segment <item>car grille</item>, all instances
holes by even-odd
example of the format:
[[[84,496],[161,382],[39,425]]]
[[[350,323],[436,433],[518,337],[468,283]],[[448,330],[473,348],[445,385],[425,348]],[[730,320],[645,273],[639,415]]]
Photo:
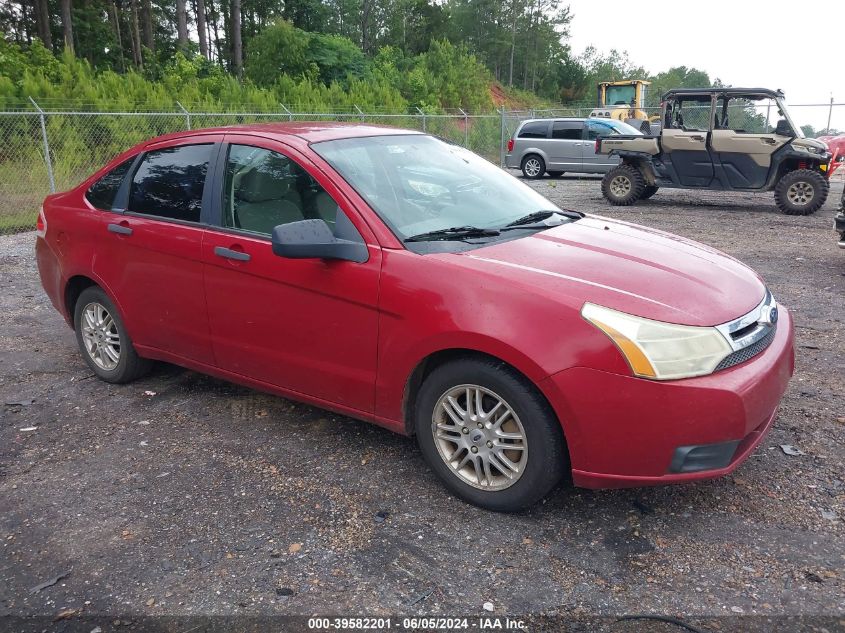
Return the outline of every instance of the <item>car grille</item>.
[[[749,360],[763,351],[770,345],[774,338],[777,329],[774,325],[765,336],[748,346],[732,353],[723,359],[719,364],[714,371],[717,371],[731,367]]]

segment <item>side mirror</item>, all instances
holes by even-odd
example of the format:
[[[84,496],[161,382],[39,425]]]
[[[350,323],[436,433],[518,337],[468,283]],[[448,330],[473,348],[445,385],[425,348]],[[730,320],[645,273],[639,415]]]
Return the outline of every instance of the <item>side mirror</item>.
[[[364,242],[338,238],[334,235],[326,222],[320,219],[308,219],[289,223],[277,226],[272,231],[272,249],[274,254],[283,257],[297,259],[313,258],[345,260],[360,263],[367,261],[368,257],[367,247]]]

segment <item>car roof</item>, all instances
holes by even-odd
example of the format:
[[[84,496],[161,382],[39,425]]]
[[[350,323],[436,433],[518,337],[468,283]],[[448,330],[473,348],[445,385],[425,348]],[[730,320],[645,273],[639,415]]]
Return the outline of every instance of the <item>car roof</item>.
[[[281,140],[297,139],[306,144],[332,140],[363,137],[395,135],[423,135],[420,131],[383,125],[343,122],[317,122],[298,121],[290,122],[257,123],[197,129],[172,133],[156,137],[147,141],[144,145],[205,134],[239,134],[252,135]]]
[[[763,88],[718,87],[706,87],[704,88],[681,88],[669,90],[663,94],[662,98],[665,99],[670,96],[677,95],[723,94],[727,96],[742,95],[750,95],[757,94],[773,98],[784,97],[782,90],[774,90]]]
[[[557,121],[578,122],[583,122],[588,119],[584,117],[550,117],[548,118],[541,118],[527,119],[522,121],[521,124],[522,125],[533,122],[553,122]]]

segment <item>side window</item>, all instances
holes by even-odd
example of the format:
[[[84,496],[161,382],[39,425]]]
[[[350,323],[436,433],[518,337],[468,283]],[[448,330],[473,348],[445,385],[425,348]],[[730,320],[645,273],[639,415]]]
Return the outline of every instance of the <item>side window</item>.
[[[199,144],[173,147],[147,152],[133,177],[129,197],[128,211],[152,215],[164,218],[195,222],[200,222],[203,190],[213,144]]]
[[[563,121],[565,122],[554,122],[552,128],[552,138],[556,139],[581,140],[583,124],[579,122]]]
[[[593,121],[587,122],[588,138],[590,140],[594,140],[600,137],[605,137],[619,133],[610,125],[605,123]]]
[[[85,195],[86,198],[95,208],[103,210],[111,210],[113,206],[115,198],[126,174],[134,161],[134,156],[119,165],[103,176],[90,186]]]
[[[535,121],[533,122],[529,122],[523,125],[519,133],[519,138],[546,138],[548,130],[548,121]]]
[[[290,158],[267,149],[250,146],[232,144],[229,150],[224,188],[223,225],[269,236],[275,226],[306,219],[323,219],[334,232],[339,210],[338,205],[310,174]]]

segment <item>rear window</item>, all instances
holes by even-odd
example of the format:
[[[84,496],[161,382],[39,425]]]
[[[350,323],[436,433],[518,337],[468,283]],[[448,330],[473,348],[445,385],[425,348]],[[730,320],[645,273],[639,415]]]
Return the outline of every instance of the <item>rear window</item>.
[[[565,121],[553,123],[552,134],[552,138],[558,139],[581,140],[583,125],[581,122],[572,122]]]
[[[538,121],[536,122],[531,122],[524,124],[519,133],[519,138],[546,138],[548,129],[548,121]]]
[[[107,173],[94,183],[87,191],[85,196],[89,203],[98,209],[105,210],[112,210],[116,196],[121,185],[134,160],[134,157],[125,161]]]

